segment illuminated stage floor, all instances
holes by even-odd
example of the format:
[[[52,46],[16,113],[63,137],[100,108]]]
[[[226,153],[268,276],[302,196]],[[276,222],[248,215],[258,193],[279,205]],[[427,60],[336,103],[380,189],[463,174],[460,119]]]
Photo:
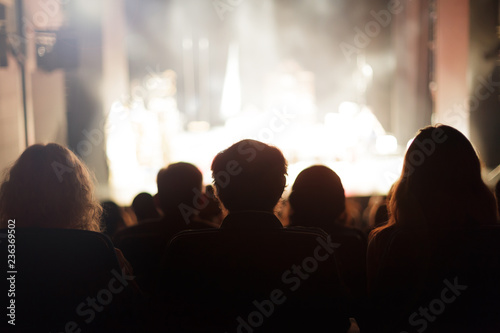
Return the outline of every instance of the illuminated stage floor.
[[[314,146],[304,152],[303,158],[298,158],[297,153],[275,144],[278,148],[282,149],[289,163],[287,182],[284,197],[288,196],[288,191],[297,176],[303,169],[315,164],[324,164],[336,172],[342,180],[347,196],[365,196],[386,194],[390,187],[399,176],[401,171],[403,159],[403,154],[379,155],[367,154],[366,157],[354,158],[343,160],[327,158],[323,156],[309,156],[315,151]],[[206,133],[179,135],[172,143],[171,162],[185,161],[195,164],[202,172],[204,176],[204,184],[212,184],[212,175],[210,169],[211,162],[217,153],[237,141],[227,137],[223,138],[217,135],[217,139],[212,138]],[[117,176],[109,186],[100,186],[98,195],[103,199],[111,198],[118,203],[126,206],[130,205],[134,196],[141,192],[148,192],[154,195],[157,191],[156,184],[156,175],[159,169],[147,166],[136,166],[136,168],[130,168]]]

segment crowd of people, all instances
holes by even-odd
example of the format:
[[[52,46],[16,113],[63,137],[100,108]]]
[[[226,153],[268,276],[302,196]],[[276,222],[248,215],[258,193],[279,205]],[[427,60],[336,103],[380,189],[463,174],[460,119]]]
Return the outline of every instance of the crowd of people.
[[[500,332],[500,183],[493,189],[488,188],[481,177],[481,163],[472,145],[464,135],[450,126],[438,125],[421,129],[407,150],[401,175],[383,201],[371,209],[369,226],[363,227],[353,219],[340,177],[325,165],[314,165],[303,170],[294,181],[288,198],[282,197],[286,184],[287,162],[280,149],[255,140],[239,141],[218,154],[212,162],[213,185],[203,186],[202,175],[197,166],[182,162],[171,164],[157,173],[157,194],[139,193],[127,211],[111,202],[99,203],[95,194],[92,176],[84,164],[68,149],[54,143],[29,146],[8,171],[0,187],[0,227],[8,229],[8,221],[15,220],[16,232],[21,247],[23,230],[68,229],[104,234],[112,241],[109,249],[123,275],[114,278],[132,291],[125,296],[108,299],[102,295],[117,295],[111,282],[90,292],[96,294],[95,316],[84,317],[78,303],[73,318],[53,316],[43,325],[59,332],[77,332],[75,324],[81,331],[126,332],[166,331],[171,332],[352,332],[355,328],[361,332]],[[19,289],[17,303],[21,307],[36,295],[24,295]],[[41,323],[24,322],[18,317],[18,326],[29,331]],[[65,286],[65,278],[53,272],[52,277]],[[98,325],[89,326],[97,317]],[[81,248],[82,256],[89,249]]]

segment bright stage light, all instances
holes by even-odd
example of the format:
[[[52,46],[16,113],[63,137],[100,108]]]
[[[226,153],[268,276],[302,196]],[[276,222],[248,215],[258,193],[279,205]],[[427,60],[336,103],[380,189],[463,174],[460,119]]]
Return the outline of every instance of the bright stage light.
[[[376,149],[379,154],[387,155],[389,154],[393,154],[397,152],[398,145],[397,144],[397,140],[394,136],[390,135],[383,135],[376,138]]]
[[[210,125],[208,122],[204,121],[193,121],[189,123],[188,122],[187,129],[190,132],[205,132],[209,130],[210,129]]]
[[[353,116],[360,111],[360,106],[356,103],[347,101],[343,101],[345,102],[340,103],[339,108],[339,113],[341,114]]]
[[[362,68],[363,75],[367,77],[372,77],[373,73],[373,70],[371,66],[367,64],[364,64]]]
[[[415,138],[411,138],[407,143],[406,148],[407,150],[409,148],[412,143],[414,139]]]

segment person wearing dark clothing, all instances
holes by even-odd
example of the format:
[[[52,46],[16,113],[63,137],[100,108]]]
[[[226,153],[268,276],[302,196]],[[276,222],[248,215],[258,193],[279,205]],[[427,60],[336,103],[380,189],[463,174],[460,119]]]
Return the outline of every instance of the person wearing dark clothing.
[[[2,272],[0,286],[5,290],[12,289],[9,297],[15,297],[15,303],[10,313],[15,319],[11,325],[5,319],[0,325],[0,332],[14,331],[19,332],[62,331],[69,330],[83,332],[130,332],[139,330],[140,315],[138,311],[143,300],[142,293],[134,282],[132,268],[119,250],[114,248],[108,236],[102,234],[100,220],[103,209],[95,197],[92,173],[78,157],[67,148],[55,143],[37,144],[28,147],[6,173],[0,187],[0,235],[9,235],[9,243],[0,241],[0,252],[5,258],[0,265]],[[118,288],[119,292],[113,294],[109,291],[110,281]],[[105,300],[99,303],[94,297],[104,293]],[[6,291],[1,301],[6,305],[9,301]],[[118,287],[117,277],[127,280]],[[88,299],[94,302],[95,308],[88,307]],[[6,275],[6,271],[17,271],[16,275]]]
[[[159,293],[167,319],[166,324],[171,331],[200,332],[244,332],[346,332],[350,324],[345,308],[345,294],[336,268],[334,251],[338,247],[324,232],[309,230],[287,230],[273,212],[285,188],[287,164],[281,152],[276,148],[254,140],[242,140],[217,155],[212,164],[212,169],[216,193],[227,214],[222,223],[220,229],[183,232],[174,237],[167,250],[162,267],[162,283]]]
[[[479,159],[472,145],[464,135],[452,127],[441,125],[422,129],[409,147],[405,156],[402,174],[396,183],[389,204],[389,223],[374,230],[370,235],[367,257],[368,292],[371,306],[366,319],[360,325],[361,330],[369,332],[431,331],[448,332],[498,332],[500,325],[498,318],[500,297],[500,289],[498,285],[500,253],[498,249],[500,238],[496,217],[494,198],[482,179]]]
[[[147,220],[137,225],[119,231],[113,239],[116,246],[121,249],[134,268],[138,283],[144,291],[150,293],[154,290],[154,286],[157,276],[157,271],[160,260],[166,246],[173,236],[182,230],[193,229],[213,228],[215,225],[198,217],[198,209],[203,206],[205,199],[201,192],[202,186],[202,175],[198,168],[189,163],[179,162],[170,165],[166,168],[160,170],[157,177],[158,190],[157,199],[158,205],[163,214],[161,218]]]
[[[316,165],[303,170],[297,177],[294,183],[288,200],[290,205],[290,226],[311,227],[320,228],[330,235],[333,241],[340,244],[336,254],[343,282],[349,287],[352,305],[352,317],[359,310],[359,306],[366,294],[366,251],[367,241],[364,233],[359,230],[345,226],[344,222],[346,215],[346,201],[344,189],[340,178],[334,171],[324,165]]]

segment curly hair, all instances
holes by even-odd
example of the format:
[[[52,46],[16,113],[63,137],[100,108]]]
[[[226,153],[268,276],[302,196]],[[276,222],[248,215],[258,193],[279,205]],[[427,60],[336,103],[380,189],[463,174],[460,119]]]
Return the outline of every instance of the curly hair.
[[[101,232],[100,220],[102,208],[94,195],[93,176],[84,164],[68,149],[52,142],[46,145],[36,144],[27,148],[7,172],[0,188],[0,227],[6,227],[9,219],[15,219],[17,227],[25,227],[69,228]]]

